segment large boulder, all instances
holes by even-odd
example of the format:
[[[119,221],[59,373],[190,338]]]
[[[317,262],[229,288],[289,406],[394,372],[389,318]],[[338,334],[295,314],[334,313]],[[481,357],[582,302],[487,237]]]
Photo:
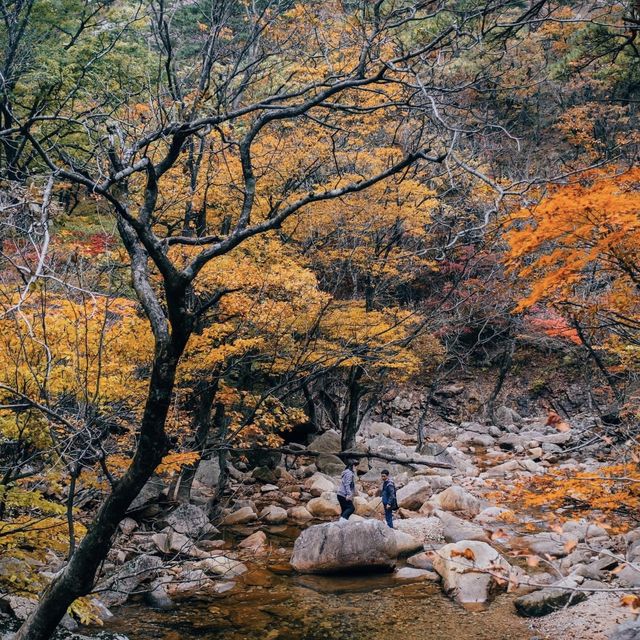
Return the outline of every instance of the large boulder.
[[[398,551],[398,557],[404,557],[410,555],[418,551],[423,549],[424,544],[422,540],[415,537],[410,534],[397,529],[393,529],[396,540]]]
[[[228,526],[246,524],[256,520],[257,516],[254,510],[249,506],[245,506],[227,515],[223,519],[222,524]]]
[[[217,487],[220,473],[220,468],[217,456],[209,459],[200,460],[195,474],[193,480],[194,484],[199,484],[211,488]]]
[[[274,505],[269,505],[262,510],[260,514],[260,519],[268,524],[275,525],[282,524],[287,521],[287,511],[281,507]]]
[[[444,538],[444,532],[442,524],[438,518],[432,517],[420,517],[408,519],[395,520],[394,525],[395,529],[403,532],[422,542],[423,544],[431,542],[441,542]]]
[[[369,501],[365,496],[355,496],[353,500],[356,514],[365,517],[369,517],[378,510],[382,511],[381,499],[377,498]]]
[[[608,532],[598,524],[582,519],[580,520],[570,520],[564,523],[562,530],[564,534],[566,534],[579,541],[584,541],[592,538],[603,537],[608,537]]]
[[[310,442],[307,448],[312,451],[316,451],[329,454],[335,454],[341,451],[341,436],[336,430],[328,430]]]
[[[291,563],[296,570],[303,573],[331,573],[357,569],[390,570],[394,568],[398,552],[398,548],[394,532],[382,522],[375,520],[363,520],[354,522],[328,523],[312,526],[303,531],[295,543]]]
[[[495,444],[495,438],[488,434],[471,432],[464,432],[455,439],[458,443],[488,448]]]
[[[137,511],[143,507],[151,503],[157,503],[163,495],[166,488],[166,484],[163,478],[154,475],[148,480],[131,504],[128,511],[130,512]]]
[[[412,510],[418,510],[432,494],[432,484],[427,480],[415,480],[410,482],[405,486],[401,488],[397,491],[397,497],[398,505],[402,508]]]
[[[465,540],[475,540],[488,542],[487,535],[482,527],[476,524],[467,521],[448,512],[437,510],[434,515],[442,522],[444,539],[448,542],[457,542]]]
[[[361,427],[359,435],[365,439],[375,438],[377,436],[382,436],[399,441],[415,441],[415,436],[407,433],[404,431],[387,423],[381,422],[368,422]]]
[[[479,472],[472,459],[454,446],[448,446],[446,450],[436,457],[436,460],[452,464],[458,471],[461,474],[468,477],[473,477],[477,476]]]
[[[506,427],[523,423],[522,422],[522,418],[516,411],[505,406],[500,406],[495,410],[494,415],[495,421],[498,426]]]
[[[300,523],[304,523],[309,521],[313,519],[313,515],[308,511],[306,507],[302,506],[297,506],[289,509],[287,512],[288,517],[294,522]]]
[[[100,585],[99,589],[100,593],[100,600],[108,607],[119,605],[123,604],[128,598],[130,594],[137,590],[140,584],[156,577],[158,571],[162,565],[162,561],[159,557],[144,554],[138,557],[122,566],[119,572]]]
[[[316,458],[316,466],[318,470],[330,476],[339,476],[345,468],[344,463],[338,456],[326,453],[323,453]]]
[[[459,603],[467,605],[485,603],[490,597],[493,592],[498,590],[504,582],[495,580],[494,573],[508,575],[511,566],[498,552],[489,545],[483,542],[472,540],[465,540],[459,542],[446,545],[434,553],[433,560],[434,569],[442,578],[444,591]]]
[[[192,538],[196,538],[212,529],[208,518],[205,512],[197,506],[189,504],[182,504],[176,509],[164,520],[167,527],[176,532]]]
[[[307,503],[306,508],[311,515],[317,518],[332,518],[340,515],[341,510],[334,493],[331,499],[324,493],[322,497],[313,498]]]
[[[451,486],[435,496],[433,501],[441,509],[447,511],[457,511],[466,513],[475,516],[480,512],[481,504],[478,499],[460,486]]]
[[[304,481],[303,485],[309,492],[312,496],[317,497],[321,496],[323,492],[331,491],[335,491],[336,486],[332,479],[322,473],[315,473]]]
[[[382,435],[377,435],[367,441],[367,445],[370,450],[380,453],[395,456],[401,458],[419,458],[415,451],[415,447],[404,445],[392,438]],[[376,464],[381,467],[390,467],[392,470],[394,465],[382,460],[375,460]]]

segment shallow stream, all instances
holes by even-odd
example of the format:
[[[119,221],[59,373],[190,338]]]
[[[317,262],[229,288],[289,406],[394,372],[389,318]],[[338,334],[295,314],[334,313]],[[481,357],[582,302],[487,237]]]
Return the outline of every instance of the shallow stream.
[[[250,569],[236,588],[226,593],[183,601],[173,610],[164,612],[151,610],[142,604],[128,604],[114,611],[117,615],[105,625],[106,629],[124,633],[132,640],[190,640],[196,638],[207,640],[367,640],[388,639],[415,640],[528,640],[536,635],[528,629],[525,621],[514,614],[511,596],[501,595],[483,611],[468,611],[452,602],[442,594],[439,585],[428,582],[396,579],[393,574],[334,576],[303,576],[292,573],[285,562],[289,548],[283,556],[247,563]],[[276,544],[285,542],[281,537]]]

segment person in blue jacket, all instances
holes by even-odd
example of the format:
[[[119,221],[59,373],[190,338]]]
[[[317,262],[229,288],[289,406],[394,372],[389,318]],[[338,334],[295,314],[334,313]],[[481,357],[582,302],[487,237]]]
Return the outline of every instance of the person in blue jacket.
[[[397,509],[396,487],[389,475],[389,471],[385,469],[381,473],[382,483],[381,498],[384,509],[385,521],[390,528],[393,528],[393,510]]]

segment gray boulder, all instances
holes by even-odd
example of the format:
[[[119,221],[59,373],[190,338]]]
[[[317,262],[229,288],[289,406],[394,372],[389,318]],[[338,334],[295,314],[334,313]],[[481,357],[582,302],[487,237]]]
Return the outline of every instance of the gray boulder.
[[[518,597],[514,602],[517,611],[520,615],[528,617],[537,617],[546,615],[564,607],[574,605],[587,599],[587,594],[581,591],[574,590],[579,586],[581,576],[570,576],[555,583],[549,587]]]
[[[564,533],[569,535],[577,540],[582,541],[598,537],[608,537],[607,531],[598,525],[583,519],[581,520],[570,520],[565,522],[562,529]]]
[[[396,531],[400,531],[407,534],[420,541],[424,544],[432,542],[440,542],[444,540],[444,531],[441,521],[435,517],[418,517],[399,520],[395,520],[394,525]]]
[[[389,570],[394,568],[398,552],[398,548],[394,532],[383,523],[376,520],[363,520],[356,522],[329,523],[311,526],[302,532],[295,542],[291,563],[296,570],[302,573],[333,573],[356,569]]]
[[[163,494],[166,488],[165,481],[158,476],[152,476],[143,487],[137,496],[130,505],[129,511],[136,511],[148,504],[157,502]]]
[[[407,564],[413,567],[424,570],[433,571],[433,554],[429,552],[422,552],[407,558]]]
[[[618,578],[622,585],[629,587],[637,588],[640,584],[640,571],[629,565],[625,565],[622,570],[618,574]]]
[[[478,499],[460,486],[451,486],[435,496],[432,501],[441,509],[447,511],[460,511],[475,516],[480,512],[481,504]]]
[[[216,457],[211,459],[201,460],[198,465],[193,481],[209,488],[217,487],[219,479],[220,470],[218,458]]]
[[[381,422],[367,422],[360,428],[360,436],[365,439],[374,438],[377,436],[384,436],[391,439],[401,441],[415,441],[415,436],[409,434],[402,430],[387,423]]]
[[[204,511],[195,505],[187,504],[182,504],[176,509],[164,520],[167,527],[176,532],[195,539],[215,528],[210,525],[209,519]]]
[[[640,620],[632,620],[618,626],[613,630],[609,636],[609,640],[640,640]]]
[[[345,468],[345,464],[340,458],[335,455],[324,453],[317,457],[316,462],[317,470],[330,476],[335,476],[340,475]]]
[[[544,532],[542,533],[526,536],[512,540],[511,544],[515,549],[524,550],[540,556],[546,556],[563,557],[569,554],[567,544],[572,539],[569,535],[550,532]]]
[[[505,406],[500,406],[495,410],[494,415],[496,424],[503,427],[521,424],[522,422],[522,418],[516,411]]]
[[[397,491],[397,499],[398,505],[402,508],[412,510],[418,510],[431,495],[433,490],[431,483],[427,480],[413,480]]]
[[[442,578],[444,592],[461,604],[481,604],[486,602],[490,597],[492,593],[504,587],[504,582],[496,580],[493,574],[499,573],[507,576],[510,570],[510,565],[498,552],[489,545],[483,542],[472,540],[464,540],[457,543],[449,544],[434,552],[433,559],[433,566],[435,570]]]
[[[176,532],[166,527],[163,531],[153,535],[152,539],[157,548],[162,554],[169,555],[179,555],[200,558],[207,556],[207,552],[199,549],[191,539],[185,535]]]
[[[151,583],[148,590],[145,594],[145,601],[151,608],[161,610],[168,610],[173,608],[174,603],[168,594],[167,583],[171,582],[169,577],[165,577],[163,578],[158,578]]]
[[[341,436],[336,430],[328,430],[310,442],[308,446],[308,450],[323,452],[321,453],[335,454],[341,451]]]
[[[122,566],[121,570],[116,574],[100,585],[98,591],[101,591],[100,600],[108,607],[119,605],[123,604],[128,598],[130,594],[138,589],[139,585],[146,581],[153,579],[162,565],[162,561],[159,557],[144,554],[138,557]]]
[[[423,549],[423,541],[404,531],[393,529],[396,540],[398,551],[398,556],[403,557],[411,554]]]
[[[488,434],[482,434],[471,432],[463,432],[456,440],[458,443],[488,448],[495,444],[495,438]]]
[[[444,539],[448,542],[457,542],[465,540],[476,540],[488,542],[487,536],[483,528],[478,525],[459,518],[448,512],[437,510],[434,515],[442,522]]]

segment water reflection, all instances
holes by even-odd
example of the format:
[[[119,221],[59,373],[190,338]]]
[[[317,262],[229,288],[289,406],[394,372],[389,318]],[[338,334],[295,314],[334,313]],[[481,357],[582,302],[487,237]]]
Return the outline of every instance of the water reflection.
[[[156,612],[135,604],[122,607],[107,628],[128,634],[131,640],[189,640],[197,638],[208,640],[370,640],[377,638],[399,638],[409,640],[525,640],[532,636],[524,621],[514,616],[510,596],[503,596],[494,601],[487,611],[475,612],[462,609],[443,596],[438,586],[430,582],[400,581],[391,574],[330,577],[287,575],[254,564],[237,589],[220,596],[190,599],[169,612]]]

